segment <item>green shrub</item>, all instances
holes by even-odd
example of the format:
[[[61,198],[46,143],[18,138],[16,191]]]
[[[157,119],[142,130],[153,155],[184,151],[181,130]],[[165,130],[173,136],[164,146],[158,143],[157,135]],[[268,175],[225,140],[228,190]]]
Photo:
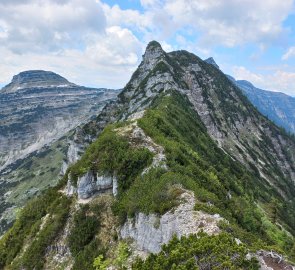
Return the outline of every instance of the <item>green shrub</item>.
[[[95,237],[96,233],[99,231],[100,225],[99,216],[95,215],[89,211],[89,205],[84,205],[74,216],[72,226],[68,240],[70,250],[75,258],[79,252],[83,250],[85,246],[89,244]]]
[[[259,266],[257,261],[253,259],[248,261],[246,258],[247,250],[245,246],[241,244],[239,246],[236,242],[235,239],[228,234],[224,233],[214,236],[209,236],[203,233],[199,233],[198,235],[192,235],[178,239],[175,237],[166,245],[162,246],[162,251],[158,254],[149,256],[145,261],[138,259],[133,265],[132,270],[148,270],[152,269],[157,270],[169,270],[173,269],[182,270],[213,269],[217,270],[228,269],[245,269],[258,270]]]
[[[133,147],[129,144],[128,139],[119,135],[113,130],[121,125],[119,124],[116,125],[110,125],[106,127],[97,140],[90,145],[80,160],[69,168],[68,174],[69,172],[75,185],[79,176],[81,176],[89,170],[103,174],[114,175],[118,178],[119,190],[126,190],[131,184],[134,178],[146,167],[151,163],[153,154],[145,148],[139,148]]]
[[[97,257],[94,259],[93,266],[96,270],[104,270],[111,265],[116,267],[115,268],[119,270],[123,270],[127,269],[127,265],[128,261],[127,260],[129,257],[131,253],[130,252],[129,246],[124,242],[119,242],[115,254],[115,258],[111,260],[112,259],[107,259],[105,260],[103,255],[101,254]]]
[[[102,249],[100,242],[97,236],[100,230],[101,217],[101,213],[105,210],[105,206],[103,202],[89,205],[82,205],[80,209],[75,213],[69,235],[68,240],[69,247],[72,254],[74,258],[74,263],[73,270],[77,270],[81,269],[86,270],[92,270],[94,258],[101,254],[105,255],[105,250]]]
[[[12,268],[18,269],[22,265],[27,267],[27,269],[42,269],[44,261],[44,257],[47,247],[54,239],[63,227],[69,211],[71,200],[60,193],[57,188],[51,188],[43,194],[27,203],[27,205],[22,209],[13,226],[4,236],[0,241],[0,266],[3,267],[12,264]],[[22,248],[26,243],[30,244],[22,256],[16,260],[15,259],[21,252]],[[41,230],[40,229],[43,221],[42,218],[44,218],[44,224]]]
[[[93,263],[93,268],[94,266],[95,270],[106,270],[110,263],[109,264],[109,260],[104,260],[104,259],[103,255],[98,255],[100,256],[96,257]]]

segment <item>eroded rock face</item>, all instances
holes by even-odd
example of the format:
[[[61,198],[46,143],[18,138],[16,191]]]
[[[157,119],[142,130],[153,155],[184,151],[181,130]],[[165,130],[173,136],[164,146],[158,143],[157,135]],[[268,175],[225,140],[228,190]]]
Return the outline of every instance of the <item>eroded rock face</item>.
[[[290,187],[295,181],[295,147],[294,142],[282,133],[266,119],[259,114],[238,89],[218,68],[212,68],[212,61],[208,60],[210,65],[196,56],[186,51],[178,51],[165,53],[157,42],[151,42],[148,46],[144,55],[143,60],[124,89],[119,95],[123,102],[128,102],[127,111],[121,119],[127,119],[129,115],[142,111],[150,105],[155,97],[170,90],[175,90],[187,96],[190,102],[206,127],[208,133],[221,149],[227,153],[234,159],[244,164],[248,169],[257,173],[269,184],[273,186],[284,196],[290,193],[288,188],[282,188],[280,182],[285,181]],[[274,170],[269,170],[265,168],[277,168]]]
[[[68,178],[67,184],[65,190],[65,194],[70,197],[77,193],[77,188],[73,186],[73,183],[72,185],[70,174],[69,176],[69,180]]]
[[[178,237],[197,233],[201,230],[209,234],[216,234],[220,232],[218,225],[217,225],[219,221],[224,220],[218,215],[212,215],[197,211],[194,210],[195,202],[195,198],[193,193],[189,191],[185,191],[180,197],[181,203],[177,208],[171,210],[160,217],[154,214],[146,215],[140,212],[134,219],[129,219],[122,227],[120,231],[121,237],[124,239],[130,239],[134,240],[138,252],[143,251],[154,253],[157,253],[161,251],[161,246],[169,242],[174,234]]]
[[[87,172],[87,173],[78,179],[77,185],[77,189],[78,199],[87,199],[100,192],[105,192],[111,190],[115,196],[117,193],[117,180],[115,177],[111,176],[106,176],[104,175],[100,176],[91,172]]]
[[[0,90],[0,104],[1,108],[0,115],[0,171],[16,161],[25,157],[29,154],[37,150],[41,149],[44,145],[48,145],[57,140],[68,132],[76,127],[89,121],[92,116],[96,116],[101,110],[108,100],[114,99],[118,92],[113,90],[105,89],[96,89],[75,85],[59,75],[48,71],[33,70],[22,72],[14,76],[10,84]]]

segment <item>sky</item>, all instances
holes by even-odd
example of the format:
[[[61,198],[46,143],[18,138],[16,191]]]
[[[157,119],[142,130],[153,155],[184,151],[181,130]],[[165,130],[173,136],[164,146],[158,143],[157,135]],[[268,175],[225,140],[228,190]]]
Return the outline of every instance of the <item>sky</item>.
[[[157,40],[166,52],[183,49],[187,50],[204,59],[212,56],[223,71],[239,79],[249,80],[256,86],[266,90],[280,91],[295,97],[295,0],[136,0],[0,0],[0,87],[11,81],[12,76],[24,70],[40,69],[53,71],[65,77],[70,81],[80,85],[111,88],[123,88],[140,62],[148,41]]]

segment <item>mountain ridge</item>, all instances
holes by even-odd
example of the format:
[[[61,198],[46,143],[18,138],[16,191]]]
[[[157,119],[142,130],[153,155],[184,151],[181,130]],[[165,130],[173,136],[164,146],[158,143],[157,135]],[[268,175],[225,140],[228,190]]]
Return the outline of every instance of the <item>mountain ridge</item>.
[[[248,84],[248,82],[243,80],[237,80],[236,82],[237,84],[247,96],[254,105],[266,116],[277,124],[293,134],[295,134],[295,98],[281,92],[274,92],[261,89],[257,88],[252,84]]]
[[[0,265],[9,265],[16,269],[55,269],[66,266],[70,269],[90,269],[94,267],[103,267],[139,269],[160,269],[165,264],[169,270],[181,265],[183,269],[204,268],[203,259],[196,261],[195,257],[208,259],[205,264],[255,270],[264,265],[269,266],[267,249],[284,250],[290,257],[295,233],[294,197],[295,191],[294,179],[295,141],[261,114],[257,110],[242,93],[223,73],[187,51],[164,52],[159,43],[154,41],[149,43],[142,61],[116,101],[109,102],[97,117],[75,131],[73,142],[76,149],[82,150],[76,161],[70,164],[59,184],[34,200],[25,207],[13,227],[0,241]],[[288,260],[273,259],[275,267],[287,266]],[[204,247],[204,242],[213,244],[206,250],[191,250],[192,247]],[[209,235],[188,236],[205,230]],[[211,253],[217,243],[219,248],[217,254]]]

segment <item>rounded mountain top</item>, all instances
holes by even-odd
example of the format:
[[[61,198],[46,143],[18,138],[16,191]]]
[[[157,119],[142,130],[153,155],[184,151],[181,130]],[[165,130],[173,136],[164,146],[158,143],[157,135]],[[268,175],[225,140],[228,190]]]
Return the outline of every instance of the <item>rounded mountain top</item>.
[[[13,76],[12,82],[2,88],[2,93],[11,93],[15,92],[19,90],[31,88],[40,88],[61,87],[68,87],[75,86],[75,84],[69,82],[68,80],[61,76],[55,73],[50,71],[36,70],[28,70],[30,71],[25,71]]]

